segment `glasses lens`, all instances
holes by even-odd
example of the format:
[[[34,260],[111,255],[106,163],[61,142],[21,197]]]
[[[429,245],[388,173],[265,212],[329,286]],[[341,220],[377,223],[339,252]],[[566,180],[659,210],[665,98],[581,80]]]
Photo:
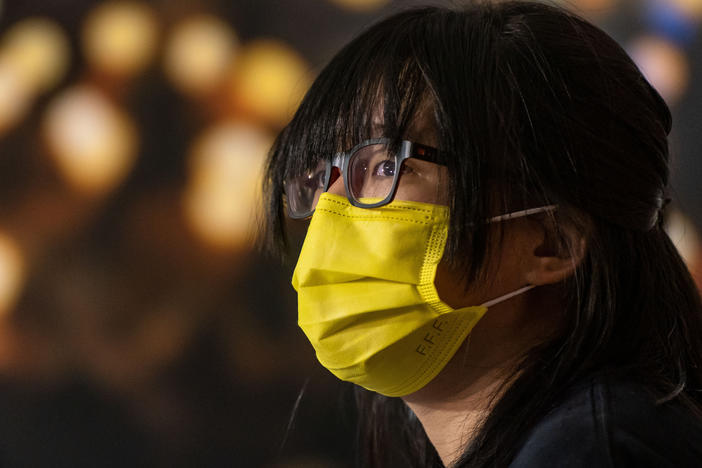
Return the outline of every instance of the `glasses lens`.
[[[316,168],[307,171],[300,175],[287,178],[284,183],[284,188],[287,199],[288,210],[291,217],[304,217],[314,210],[319,198],[325,187],[326,181],[328,161],[320,161]]]
[[[356,201],[362,204],[373,204],[385,199],[390,195],[399,167],[395,153],[387,144],[373,144],[362,147],[353,154],[349,162],[349,183],[352,196]]]

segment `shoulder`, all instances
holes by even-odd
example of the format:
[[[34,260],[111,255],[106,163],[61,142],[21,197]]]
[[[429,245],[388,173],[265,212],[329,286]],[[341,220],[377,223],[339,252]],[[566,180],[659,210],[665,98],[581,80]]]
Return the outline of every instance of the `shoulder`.
[[[556,406],[531,430],[510,466],[523,468],[555,466],[562,467],[616,467],[625,466],[648,467],[689,467],[702,465],[702,422],[695,418],[675,402],[656,404],[655,399],[642,384],[598,376],[574,386]]]

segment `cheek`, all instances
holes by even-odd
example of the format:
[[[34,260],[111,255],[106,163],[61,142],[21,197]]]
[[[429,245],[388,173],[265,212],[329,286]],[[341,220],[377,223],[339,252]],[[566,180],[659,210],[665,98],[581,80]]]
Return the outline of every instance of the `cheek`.
[[[481,300],[481,287],[476,285],[467,291],[463,283],[459,279],[461,276],[450,270],[444,261],[442,260],[437,268],[437,272],[434,283],[440,298],[443,302],[455,309],[470,306],[478,305],[486,300]]]
[[[480,305],[484,303],[525,286],[524,276],[526,253],[522,248],[523,244],[510,232],[506,232],[500,249],[493,249],[493,256],[487,260],[488,264],[487,280],[471,284],[467,291],[460,279],[461,275],[450,269],[443,258],[438,267],[434,283],[441,300],[453,308],[457,308]],[[494,255],[495,250],[499,250],[499,257]]]
[[[448,206],[448,192],[447,188],[448,176],[447,168],[431,163],[415,159],[411,159],[404,162],[408,167],[408,172],[401,175],[399,181],[395,198],[399,200],[414,201]]]

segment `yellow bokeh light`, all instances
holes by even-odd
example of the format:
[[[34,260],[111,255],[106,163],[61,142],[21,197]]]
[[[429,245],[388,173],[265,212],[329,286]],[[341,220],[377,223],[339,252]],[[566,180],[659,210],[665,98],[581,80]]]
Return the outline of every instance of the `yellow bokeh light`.
[[[4,133],[18,123],[26,114],[29,109],[34,97],[32,88],[29,82],[25,80],[23,75],[12,62],[6,60],[0,56],[0,134]]]
[[[133,164],[136,152],[137,141],[135,128],[124,113],[120,110],[97,89],[87,85],[80,85],[67,90],[53,100],[48,106],[43,123],[44,134],[49,151],[54,160],[61,175],[74,189],[89,195],[99,195],[112,189],[122,181]]]
[[[702,0],[667,0],[685,14],[695,19],[702,19]]]
[[[244,247],[251,240],[256,220],[256,211],[259,207],[262,170],[269,149],[273,140],[272,135],[256,127],[240,123],[228,121],[216,125],[206,131],[196,142],[190,155],[189,178],[184,198],[184,208],[186,217],[194,232],[206,243],[218,248],[233,250]]]
[[[384,6],[389,3],[389,0],[331,0],[331,2],[349,10],[361,12],[366,12],[374,10]]]
[[[19,72],[31,87],[35,88],[37,92],[45,91],[57,85],[64,76],[70,63],[70,46],[65,32],[53,21],[42,18],[30,18],[13,25],[7,32],[3,39],[0,54],[8,62]]]
[[[234,32],[228,25],[214,16],[206,15],[199,15],[185,20],[175,25],[166,44],[164,65],[167,76],[176,87],[187,94],[198,96],[212,92],[224,81],[234,54],[238,45],[238,41]]]
[[[662,38],[651,36],[643,36],[634,41],[629,48],[631,56],[649,81],[669,104],[674,104],[679,100],[686,90],[690,81],[690,68],[685,54],[674,44]]]
[[[307,65],[300,55],[282,42],[271,40],[260,40],[251,43],[244,47],[235,63],[230,89],[234,105],[239,110],[278,126],[284,125],[291,117],[311,83]]]
[[[690,266],[699,258],[702,247],[700,243],[700,237],[695,228],[691,220],[679,211],[675,210],[667,217],[665,229],[684,261]]]
[[[24,257],[17,243],[8,235],[0,232],[0,316],[8,314],[12,309],[23,284],[25,275],[25,264]]]
[[[113,1],[100,5],[90,13],[85,23],[83,33],[83,45],[88,63],[97,70],[113,76],[128,77],[141,72],[149,63],[153,57],[157,46],[158,26],[154,12],[145,4],[128,1]]]

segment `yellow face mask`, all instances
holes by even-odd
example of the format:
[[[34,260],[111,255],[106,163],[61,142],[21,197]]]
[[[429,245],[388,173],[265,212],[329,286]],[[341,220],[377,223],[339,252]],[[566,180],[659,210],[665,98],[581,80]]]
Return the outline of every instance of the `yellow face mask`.
[[[528,290],[529,286],[482,305],[454,309],[440,300],[434,284],[438,264],[442,257],[448,232],[449,207],[416,202],[396,201],[380,208],[366,209],[352,206],[345,197],[323,192],[317,205],[293,275],[292,284],[298,294],[298,323],[314,347],[320,363],[338,377],[387,396],[403,396],[419,390],[435,377],[449,361],[469,333],[491,305]],[[499,220],[537,212],[530,211],[492,219]]]

